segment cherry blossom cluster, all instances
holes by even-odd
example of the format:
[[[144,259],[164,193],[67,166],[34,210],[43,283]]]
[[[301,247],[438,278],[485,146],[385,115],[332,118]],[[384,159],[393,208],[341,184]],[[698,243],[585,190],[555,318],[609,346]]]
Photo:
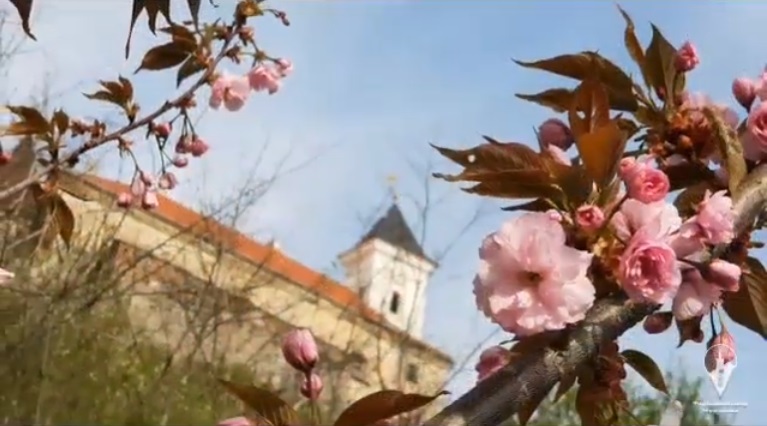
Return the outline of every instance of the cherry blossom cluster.
[[[692,216],[684,218],[668,199],[671,186],[663,167],[694,161],[710,166],[723,185],[728,178],[716,145],[695,150],[672,152],[651,148],[644,155],[624,157],[619,164],[618,177],[622,184],[618,196],[602,205],[584,204],[565,211],[527,212],[506,221],[499,230],[486,237],[479,250],[480,262],[473,289],[478,309],[502,329],[519,337],[560,330],[583,319],[597,298],[596,281],[612,283],[633,301],[661,305],[670,304],[675,319],[682,321],[704,316],[719,304],[724,293],[738,291],[741,274],[740,266],[722,259],[711,259],[712,248],[731,243],[735,237],[733,202],[726,190],[707,191]],[[766,71],[758,80],[738,79],[733,84],[733,96],[749,111],[747,130],[741,140],[747,159],[756,162],[767,159],[767,77]],[[564,121],[553,118],[542,123],[537,132],[541,154],[556,162],[571,166],[567,150],[575,144],[572,131]],[[737,129],[739,120],[735,111],[702,95],[683,93],[678,100],[678,109],[684,117],[684,125],[698,125],[706,120],[705,108],[718,113],[722,122],[733,130]],[[483,351],[476,367],[479,380],[483,380],[510,362],[512,353],[501,345]],[[695,48],[689,41],[678,50],[675,65],[683,73],[694,69],[700,62]],[[722,332],[709,342],[709,346],[722,345],[733,353],[723,356],[727,363],[734,358],[734,341],[724,326]],[[660,332],[668,326],[653,327],[648,318],[644,328],[650,332]],[[751,108],[756,98],[763,102]]]

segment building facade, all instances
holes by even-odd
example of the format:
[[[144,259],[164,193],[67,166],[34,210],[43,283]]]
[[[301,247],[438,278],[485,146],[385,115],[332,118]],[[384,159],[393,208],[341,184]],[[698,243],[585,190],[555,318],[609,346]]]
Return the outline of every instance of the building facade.
[[[422,340],[427,286],[436,263],[425,255],[395,203],[359,242],[339,257],[346,270],[345,283],[339,283],[287,256],[273,245],[261,243],[201,215],[168,198],[161,196],[159,208],[151,211],[118,209],[115,205],[116,195],[129,189],[124,184],[94,176],[64,176],[65,199],[77,219],[76,235],[89,245],[110,251],[108,257],[125,271],[119,275],[130,299],[130,320],[159,343],[182,350],[200,349],[201,357],[221,357],[236,363],[256,363],[259,379],[275,389],[295,389],[295,376],[280,357],[280,337],[293,327],[309,327],[322,346],[320,369],[328,383],[324,397],[337,409],[369,393],[386,388],[410,392],[435,393],[442,389],[454,365],[450,356]],[[427,409],[427,415],[442,406],[438,402]]]

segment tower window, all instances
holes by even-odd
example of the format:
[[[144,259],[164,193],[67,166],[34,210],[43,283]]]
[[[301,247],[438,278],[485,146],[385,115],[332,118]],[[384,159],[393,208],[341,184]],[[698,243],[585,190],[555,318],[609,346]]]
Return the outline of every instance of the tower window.
[[[394,291],[391,296],[389,307],[390,312],[395,314],[398,313],[400,306],[400,294],[396,291]]]
[[[418,383],[418,378],[419,374],[418,365],[414,364],[408,364],[406,368],[406,380],[413,383]]]

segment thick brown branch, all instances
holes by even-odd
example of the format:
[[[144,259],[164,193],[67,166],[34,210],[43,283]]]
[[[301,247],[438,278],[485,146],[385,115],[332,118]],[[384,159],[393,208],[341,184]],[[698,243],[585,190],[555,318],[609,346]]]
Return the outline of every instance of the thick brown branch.
[[[551,351],[535,353],[506,367],[501,371],[486,379],[425,423],[423,426],[497,426],[510,418],[530,401],[538,400],[550,392],[563,375],[571,373],[585,362],[596,356],[598,347],[603,343],[614,340],[658,308],[657,305],[636,304],[620,299],[605,299],[597,302],[582,323],[578,325],[566,349],[560,352]],[[739,187],[734,198],[734,208],[736,215],[735,229],[738,234],[750,228],[759,214],[767,208],[767,166],[760,166],[749,174]],[[719,247],[716,251],[721,252],[725,247]]]
[[[611,298],[598,301],[581,324],[575,329],[566,349],[560,352],[550,351],[537,353],[509,365],[499,372],[482,381],[478,385],[424,424],[424,426],[493,426],[501,424],[516,413],[529,401],[539,399],[550,391],[564,375],[571,373],[579,366],[596,355],[599,343],[613,340],[632,327],[647,315],[657,309],[658,305],[647,305],[631,303],[619,298]]]

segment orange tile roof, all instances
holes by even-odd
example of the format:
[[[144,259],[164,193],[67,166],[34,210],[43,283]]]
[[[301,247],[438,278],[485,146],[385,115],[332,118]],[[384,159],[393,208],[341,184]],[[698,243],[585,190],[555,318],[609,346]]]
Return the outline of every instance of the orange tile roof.
[[[150,212],[177,227],[187,229],[199,238],[211,239],[218,243],[223,244],[239,256],[263,266],[295,283],[344,308],[354,311],[365,319],[408,339],[412,343],[452,363],[452,359],[442,351],[410,336],[386,322],[381,314],[365,304],[354,291],[332,279],[304,265],[273,248],[258,242],[237,231],[199,213],[163,195],[159,195],[159,207]],[[83,180],[96,188],[115,196],[120,193],[130,191],[129,185],[93,175],[84,175]]]

